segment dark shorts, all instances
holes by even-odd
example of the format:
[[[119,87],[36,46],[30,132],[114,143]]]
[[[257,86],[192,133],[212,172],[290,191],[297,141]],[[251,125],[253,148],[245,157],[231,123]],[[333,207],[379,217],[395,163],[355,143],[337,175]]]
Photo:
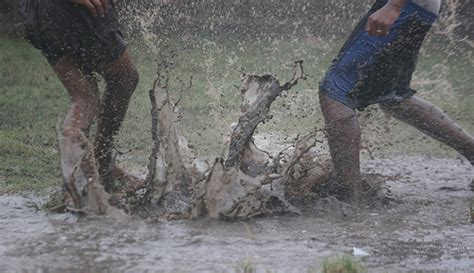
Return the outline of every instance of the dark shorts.
[[[123,38],[121,27],[116,13],[112,5],[107,15],[103,17],[93,17],[86,8],[73,4],[68,0],[23,0],[21,8],[26,37],[32,45],[39,49],[51,65],[57,63],[62,57],[67,56],[71,58],[80,68],[88,72],[96,70],[99,65],[113,62],[123,54],[127,47],[127,43]]]
[[[361,110],[372,104],[390,101],[394,102],[409,98],[416,92],[409,87],[416,65],[419,51],[427,33],[438,16],[408,0],[399,18],[391,28],[388,36],[371,36],[364,30],[368,17],[386,4],[387,0],[379,0],[357,26],[334,61],[320,85],[320,91],[326,94],[333,99],[342,103],[353,109]]]

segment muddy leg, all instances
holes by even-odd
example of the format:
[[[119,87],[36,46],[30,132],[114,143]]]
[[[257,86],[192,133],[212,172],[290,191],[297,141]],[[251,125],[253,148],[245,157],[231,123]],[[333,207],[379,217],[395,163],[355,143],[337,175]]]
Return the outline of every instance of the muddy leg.
[[[471,164],[474,164],[474,138],[444,112],[436,106],[418,97],[415,96],[396,104],[390,103],[381,104],[381,108],[396,118],[413,126],[429,136],[448,145],[456,150],[470,161]]]
[[[99,103],[99,94],[96,80],[90,75],[85,73],[78,68],[69,58],[65,57],[53,66],[53,69],[58,76],[70,96],[71,102],[66,116],[63,123],[63,131],[69,129],[78,129],[82,131],[87,135],[89,132],[90,127],[97,115]]]
[[[359,198],[361,191],[360,168],[360,128],[355,111],[339,102],[332,99],[320,91],[320,102],[325,120],[329,146],[334,167],[334,175],[336,180],[331,183],[338,183],[339,189],[337,194],[340,198],[348,200],[353,199],[355,202]]]
[[[139,77],[127,51],[117,60],[110,64],[105,65],[100,69],[100,73],[105,79],[107,86],[103,99],[99,115],[95,147],[96,158],[99,166],[99,172],[105,187],[108,192],[114,187],[114,181],[112,177],[112,150],[114,138],[118,133],[126,114],[131,97],[138,83]]]

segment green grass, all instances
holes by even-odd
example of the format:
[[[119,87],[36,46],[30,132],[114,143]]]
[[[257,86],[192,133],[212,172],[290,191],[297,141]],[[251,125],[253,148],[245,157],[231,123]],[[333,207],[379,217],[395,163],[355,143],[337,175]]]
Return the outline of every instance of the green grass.
[[[150,108],[148,92],[156,76],[156,65],[165,58],[174,63],[168,72],[170,80],[169,89],[174,100],[181,98],[180,107],[183,115],[182,126],[184,132],[199,155],[216,156],[224,150],[223,137],[230,132],[230,124],[237,120],[239,108],[239,80],[241,72],[261,74],[267,72],[277,75],[283,83],[292,76],[292,68],[288,66],[296,60],[303,59],[308,79],[277,100],[272,108],[273,120],[259,127],[258,132],[276,132],[281,135],[302,134],[317,126],[323,126],[317,96],[318,83],[341,44],[340,40],[328,42],[311,39],[302,39],[271,41],[247,41],[230,36],[194,36],[177,38],[173,41],[167,41],[176,56],[171,59],[171,50],[162,50],[160,54],[153,54],[139,42],[131,43],[130,48],[141,77],[140,83],[134,96],[117,144],[119,150],[126,153],[119,157],[119,161],[131,168],[144,170],[150,153]],[[0,182],[0,193],[15,193],[27,190],[38,192],[61,183],[55,129],[59,117],[63,117],[68,105],[67,94],[47,63],[40,53],[22,40],[0,37]],[[449,55],[439,52],[437,41],[432,41],[426,48],[427,54],[421,57],[414,84],[422,96],[430,99],[454,116],[470,130],[474,129],[474,97],[471,92],[474,88],[472,61],[459,54]],[[363,136],[374,141],[386,153],[430,153],[441,156],[453,153],[442,148],[436,143],[427,141],[416,131],[398,123],[393,126],[391,132],[381,137],[371,129],[380,122],[375,118],[370,118],[363,123],[368,127]],[[388,143],[399,143],[391,147],[384,147]]]
[[[330,259],[326,260],[323,264],[323,268],[322,272],[325,273],[366,273],[367,271],[360,263],[356,261],[349,257],[341,257],[343,258]]]
[[[0,88],[0,153],[1,157],[0,166],[0,192],[17,192],[25,190],[39,190],[59,184],[58,154],[54,128],[59,114],[65,111],[67,104],[67,98],[61,85],[52,72],[49,66],[40,54],[23,41],[0,39],[0,77],[1,81]]]

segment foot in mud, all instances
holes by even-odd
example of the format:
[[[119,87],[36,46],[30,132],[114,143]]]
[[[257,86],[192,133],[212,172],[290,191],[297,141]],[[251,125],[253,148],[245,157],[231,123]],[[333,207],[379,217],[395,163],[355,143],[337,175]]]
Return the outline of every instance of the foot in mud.
[[[341,201],[337,197],[333,196],[327,196],[329,197],[322,198],[316,201],[314,205],[314,210],[321,212],[331,217],[340,219],[354,215],[355,211],[357,208],[346,202]]]
[[[116,189],[118,189],[121,191],[126,191],[135,190],[143,187],[145,182],[143,178],[137,176],[132,174],[124,169],[118,166],[114,166],[112,170],[112,176],[115,181]]]
[[[319,185],[314,190],[320,197],[324,198],[332,196],[336,197],[340,201],[350,204],[360,206],[371,206],[369,207],[385,205],[396,200],[393,194],[386,184],[387,177],[375,174],[362,174],[362,191],[356,195],[349,188],[331,178],[326,181],[326,182]]]
[[[108,173],[106,177],[102,177],[102,179],[106,179],[113,180],[112,182],[114,186],[109,193],[110,193],[109,203],[114,206],[118,208],[123,209],[128,212],[130,212],[130,203],[133,203],[139,194],[140,190],[145,189],[145,179],[132,174],[124,169],[116,165],[115,164],[112,168],[111,172]]]
[[[116,165],[115,156],[114,157],[106,160],[98,160],[98,169],[101,182],[107,192],[111,194],[128,190],[132,188],[138,188],[144,185],[144,179],[138,177],[128,172],[122,168]]]
[[[360,199],[360,203],[372,207],[383,206],[387,205],[392,202],[397,202],[396,198],[385,182],[390,178],[388,177],[376,174],[366,174],[362,176],[362,186],[363,190],[362,195]]]
[[[117,185],[116,189],[121,189],[110,194],[108,200],[111,205],[117,208],[125,210],[127,213],[130,212],[129,206],[133,198],[137,196],[137,192],[144,188],[144,179],[129,173],[123,169],[115,165],[112,172],[112,177]],[[75,206],[71,195],[65,187],[64,187],[51,193],[48,202],[43,206],[47,211],[53,213],[64,213],[68,211],[67,208]]]
[[[318,185],[314,190],[314,192],[316,192],[318,196],[322,198],[335,197],[340,201],[349,203],[353,203],[354,200],[353,195],[350,189],[346,186],[341,183],[340,183],[333,178],[329,178],[329,179],[325,181],[325,182]]]

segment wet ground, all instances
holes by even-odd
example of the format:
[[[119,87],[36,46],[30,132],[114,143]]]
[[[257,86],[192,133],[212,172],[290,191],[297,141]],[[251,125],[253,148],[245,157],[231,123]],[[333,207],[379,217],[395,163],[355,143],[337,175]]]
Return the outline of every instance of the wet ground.
[[[0,196],[0,272],[241,272],[245,264],[251,264],[259,272],[306,272],[310,269],[318,269],[325,258],[343,254],[352,255],[353,246],[365,250],[370,256],[358,259],[373,272],[474,272],[474,227],[471,223],[469,204],[474,197],[468,186],[474,176],[474,168],[458,159],[442,159],[419,157],[395,157],[389,159],[368,161],[364,167],[367,171],[397,177],[388,183],[396,199],[386,207],[355,209],[331,199],[322,200],[310,206],[301,217],[288,216],[270,217],[243,222],[222,222],[210,220],[189,221],[151,221],[137,220],[131,223],[121,224],[98,218],[78,219],[70,215],[48,215],[31,206],[39,199],[16,196]]]

